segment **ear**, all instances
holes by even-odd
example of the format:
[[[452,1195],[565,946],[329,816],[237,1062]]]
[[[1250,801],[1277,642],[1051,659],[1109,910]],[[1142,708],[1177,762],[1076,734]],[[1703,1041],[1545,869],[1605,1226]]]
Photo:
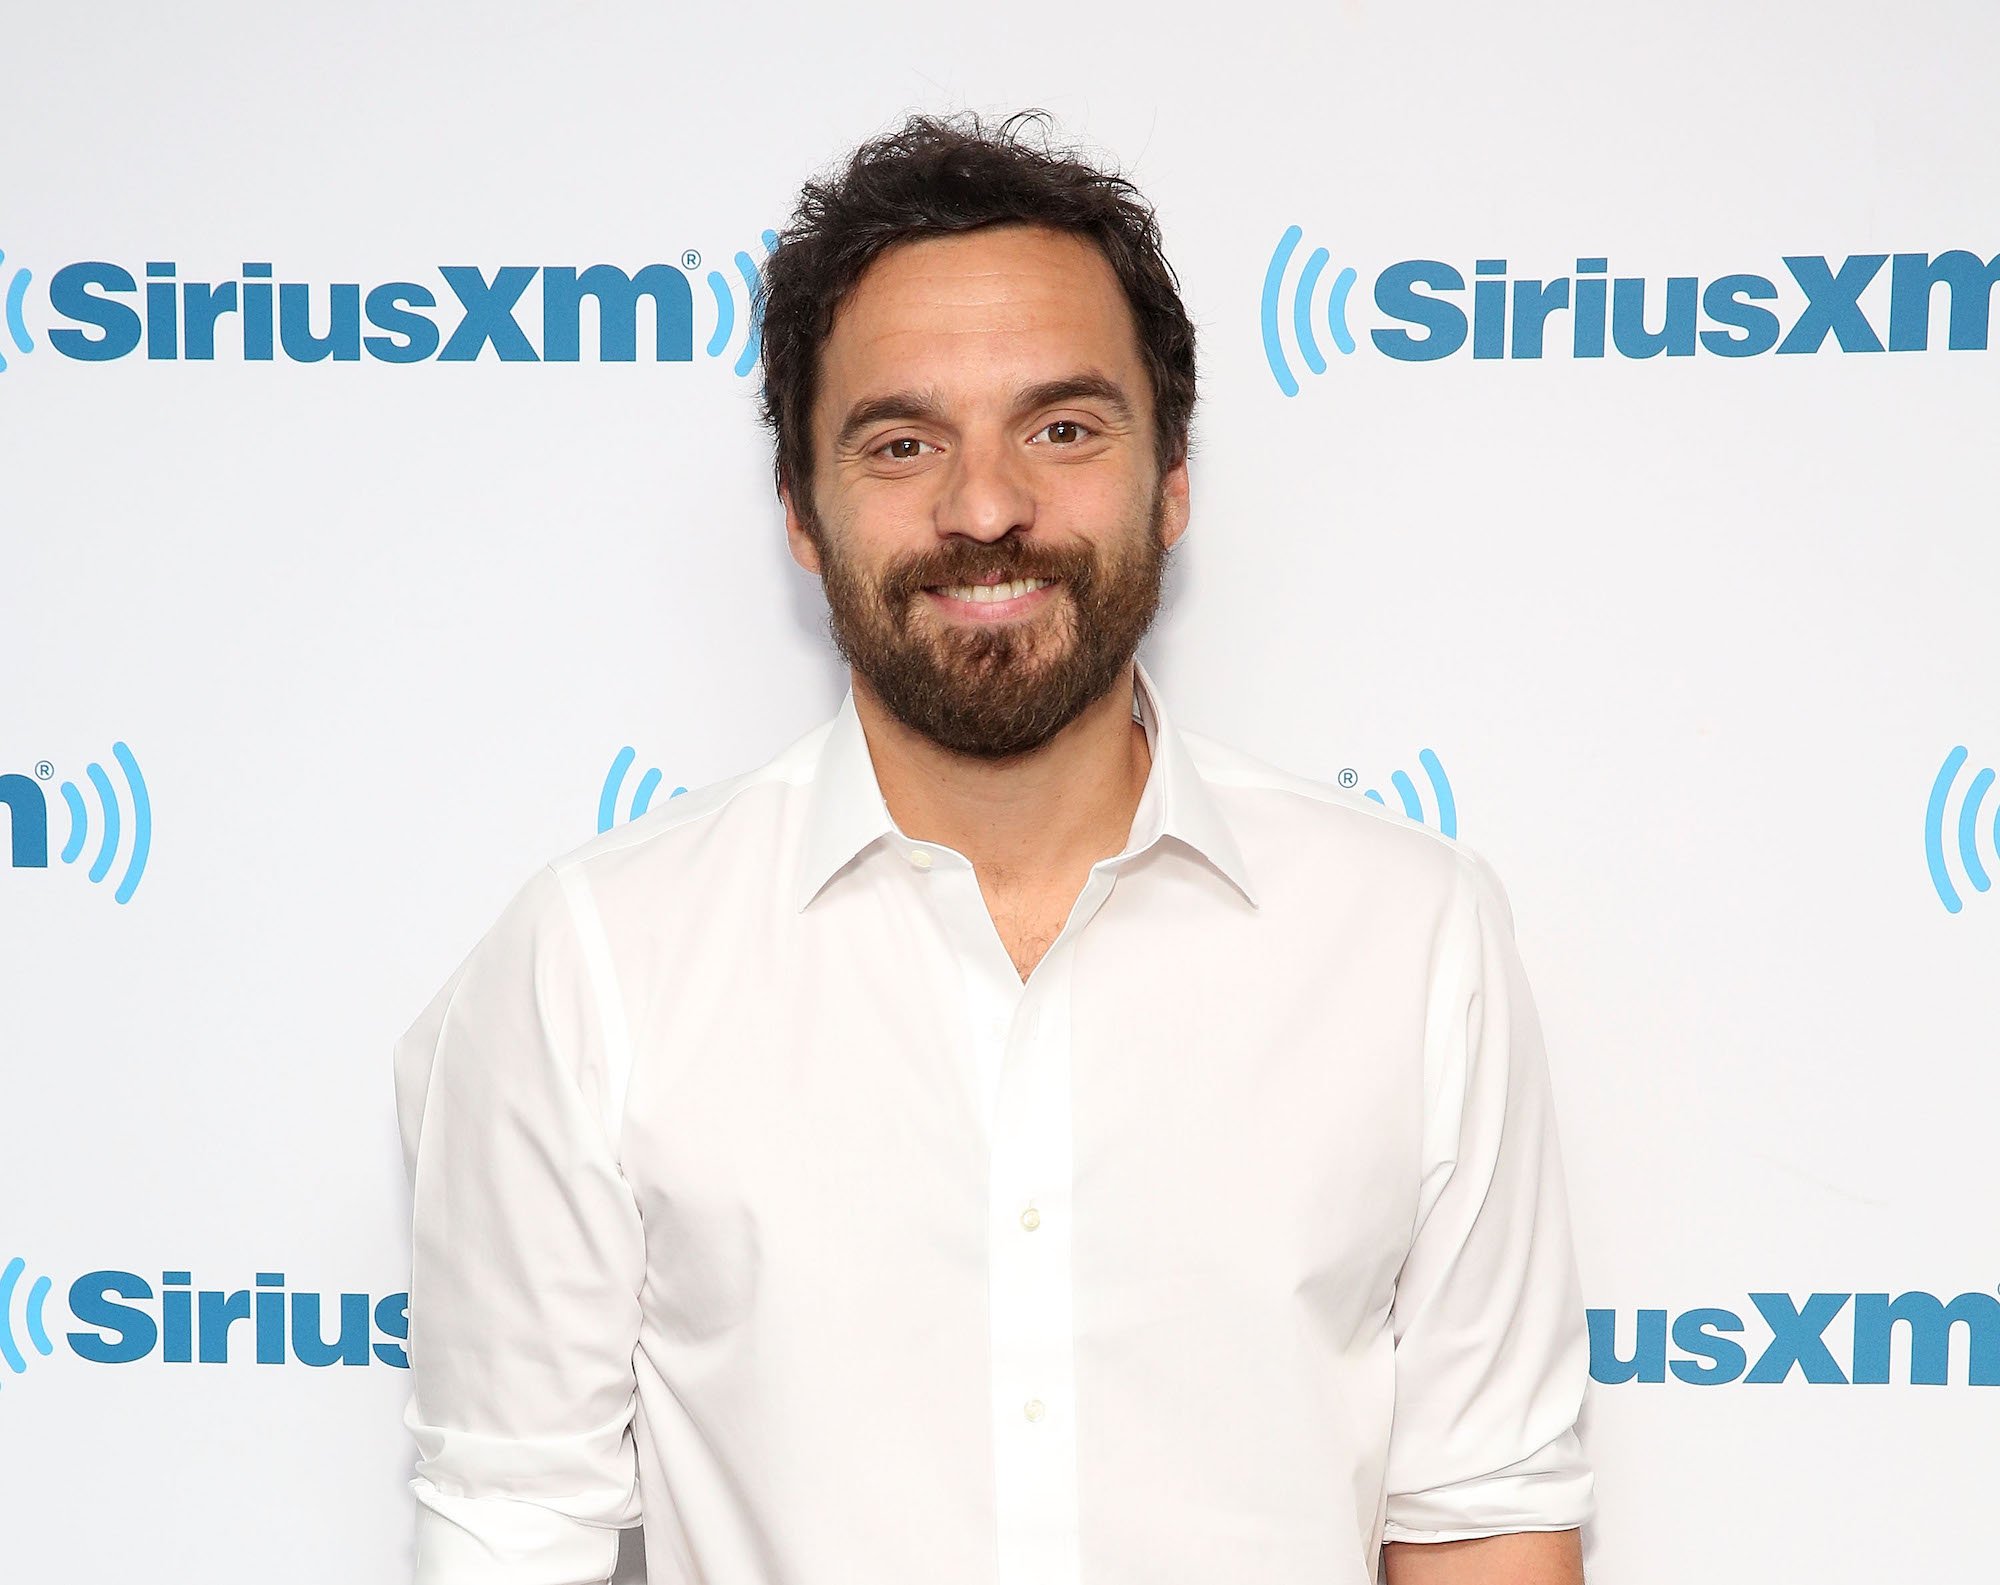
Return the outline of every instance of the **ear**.
[[[806,528],[805,521],[796,504],[790,482],[780,484],[779,495],[784,508],[786,533],[792,558],[805,570],[818,575],[822,571],[817,548]]]
[[[1186,450],[1183,448],[1180,458],[1161,475],[1162,505],[1162,540],[1164,548],[1171,548],[1186,530],[1190,515],[1190,491]]]

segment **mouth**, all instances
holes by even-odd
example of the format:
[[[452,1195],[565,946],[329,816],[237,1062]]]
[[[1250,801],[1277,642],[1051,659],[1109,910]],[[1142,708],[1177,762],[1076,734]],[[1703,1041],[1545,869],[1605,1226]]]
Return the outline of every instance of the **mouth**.
[[[953,616],[976,621],[998,621],[1032,610],[1048,600],[1058,580],[1025,578],[978,584],[957,584],[926,587],[923,592],[935,607]]]

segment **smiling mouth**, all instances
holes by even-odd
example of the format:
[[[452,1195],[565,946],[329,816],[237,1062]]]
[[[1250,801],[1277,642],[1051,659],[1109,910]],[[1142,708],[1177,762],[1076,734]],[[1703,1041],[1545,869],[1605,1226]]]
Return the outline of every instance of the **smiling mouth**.
[[[967,603],[992,603],[1018,598],[1050,585],[1056,581],[1052,579],[1023,578],[1014,580],[983,584],[959,584],[927,586],[930,592]]]

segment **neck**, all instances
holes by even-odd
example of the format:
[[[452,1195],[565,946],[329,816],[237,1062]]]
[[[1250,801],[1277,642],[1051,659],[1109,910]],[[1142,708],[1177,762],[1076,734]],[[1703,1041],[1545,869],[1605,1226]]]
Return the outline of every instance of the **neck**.
[[[885,803],[898,828],[912,838],[948,846],[966,855],[982,878],[1025,886],[1044,883],[1122,851],[1150,769],[1150,754],[1143,726],[1132,715],[1134,671],[1129,662],[1117,682],[1041,748],[1005,761],[987,761],[946,750],[893,717],[858,673],[850,673],[855,703]]]

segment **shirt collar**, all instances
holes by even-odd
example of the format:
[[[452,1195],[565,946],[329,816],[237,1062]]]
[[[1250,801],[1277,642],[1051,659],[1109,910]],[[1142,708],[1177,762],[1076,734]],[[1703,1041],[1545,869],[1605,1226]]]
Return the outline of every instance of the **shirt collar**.
[[[879,840],[900,835],[883,799],[850,687],[828,729],[807,794],[808,807],[793,878],[793,902],[802,911],[838,871]],[[1252,906],[1256,905],[1242,853],[1211,790],[1159,699],[1157,688],[1142,663],[1135,663],[1135,713],[1149,735],[1151,766],[1124,854],[1135,855],[1167,836],[1187,846],[1231,881]]]

